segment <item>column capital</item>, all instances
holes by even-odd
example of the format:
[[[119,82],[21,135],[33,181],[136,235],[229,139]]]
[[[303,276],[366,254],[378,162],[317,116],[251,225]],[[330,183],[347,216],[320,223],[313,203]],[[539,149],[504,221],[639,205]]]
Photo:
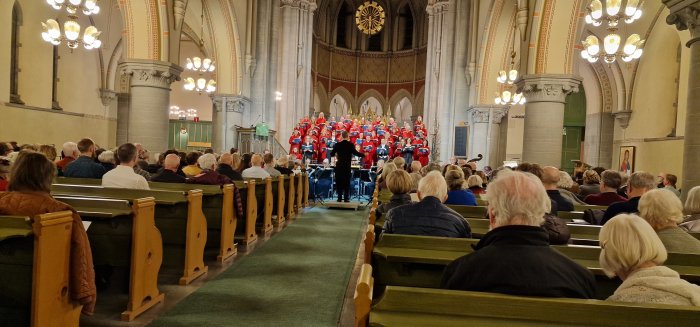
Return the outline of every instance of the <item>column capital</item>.
[[[109,106],[113,100],[117,99],[117,94],[115,91],[107,89],[101,89],[99,90],[100,94],[100,97],[103,105],[105,106]]]
[[[625,129],[629,126],[629,121],[631,118],[632,111],[616,111],[618,112],[613,112],[612,115],[619,123],[621,128]]]
[[[540,74],[538,75],[525,75],[517,81],[518,92],[523,92],[527,99],[527,103],[544,102],[552,102],[565,103],[566,96],[573,92],[577,92],[582,81],[580,77],[574,75],[558,74]]]
[[[450,3],[449,0],[429,0],[428,6],[426,7],[426,11],[427,11],[429,15],[433,15],[443,13],[441,12],[449,11],[450,7]]]
[[[281,0],[281,7],[290,7],[297,8],[310,11],[311,12],[315,11],[317,7],[316,1],[314,0]]]
[[[248,107],[251,102],[249,98],[242,96],[238,95],[226,94],[212,94],[210,96],[217,112],[223,112],[221,111],[230,112],[243,113],[246,107]]]
[[[170,84],[180,80],[180,74],[184,69],[169,62],[156,61],[152,60],[129,59],[120,63],[118,67],[121,75],[125,75],[129,77],[131,86],[153,87],[158,88],[170,89]]]
[[[503,118],[507,115],[508,111],[508,107],[500,105],[477,105],[473,106],[470,106],[467,112],[470,119],[472,123],[487,123],[500,124]]]
[[[669,8],[670,12],[666,19],[666,22],[671,25],[675,25],[679,31],[685,30],[689,30],[692,38],[686,44],[688,47],[695,42],[700,40],[700,0],[663,0],[664,5]]]

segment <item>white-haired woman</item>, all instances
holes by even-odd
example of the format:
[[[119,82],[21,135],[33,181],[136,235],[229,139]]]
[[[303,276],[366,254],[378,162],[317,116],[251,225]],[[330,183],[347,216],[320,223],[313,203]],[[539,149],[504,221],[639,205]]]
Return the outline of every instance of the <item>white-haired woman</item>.
[[[668,252],[700,254],[700,240],[696,239],[683,230],[677,225],[683,221],[683,208],[681,202],[675,194],[665,189],[655,189],[645,193],[640,199],[638,207],[640,216],[649,223],[657,233],[663,244]]]
[[[565,198],[571,201],[573,204],[586,205],[586,203],[580,199],[575,195],[575,191],[578,187],[578,186],[567,172],[563,171],[559,171],[559,182],[557,182],[557,188],[559,189],[559,193]]]
[[[684,207],[684,210],[687,215],[679,226],[684,230],[688,232],[700,232],[700,186],[694,187],[688,192]]]
[[[662,241],[648,223],[641,218],[635,215],[622,214],[614,217],[601,228],[599,239],[601,248],[600,257],[600,266],[609,277],[617,276],[624,281],[617,290],[606,300],[620,302],[625,302],[700,306],[700,287],[681,279],[677,272],[663,265],[667,258],[667,252]],[[661,190],[669,193],[675,197],[671,192]]]
[[[215,155],[209,153],[201,156],[197,159],[197,163],[199,167],[202,170],[201,173],[193,177],[187,179],[186,183],[191,184],[220,185],[232,183],[230,178],[217,172],[216,170],[217,166],[217,161]]]

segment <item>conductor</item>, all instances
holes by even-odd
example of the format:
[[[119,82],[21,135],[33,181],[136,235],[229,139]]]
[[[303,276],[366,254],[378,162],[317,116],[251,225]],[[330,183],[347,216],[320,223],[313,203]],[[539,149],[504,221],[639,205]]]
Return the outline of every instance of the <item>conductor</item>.
[[[335,169],[336,190],[338,194],[338,202],[350,202],[351,161],[353,155],[360,157],[364,157],[364,154],[356,151],[354,145],[349,140],[348,131],[343,131],[341,135],[342,140],[336,144],[330,154],[331,158],[337,154],[337,159]]]

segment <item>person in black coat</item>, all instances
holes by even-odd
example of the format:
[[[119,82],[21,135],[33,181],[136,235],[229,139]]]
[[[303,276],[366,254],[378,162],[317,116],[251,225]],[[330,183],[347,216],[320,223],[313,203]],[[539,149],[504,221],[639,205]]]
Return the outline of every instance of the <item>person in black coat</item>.
[[[547,233],[540,226],[551,203],[540,180],[532,174],[520,172],[501,171],[495,181],[489,184],[488,200],[491,230],[479,241],[473,252],[457,259],[447,266],[443,275],[441,286],[448,289],[498,293],[523,296],[582,298],[587,299],[594,298],[596,293],[594,276],[589,270],[550,247]]]
[[[338,202],[343,202],[341,201],[349,202],[351,175],[351,166],[352,156],[364,157],[364,154],[356,151],[354,145],[349,140],[347,131],[343,131],[341,135],[342,140],[336,144],[330,154],[332,157],[337,155],[335,170],[335,174],[336,190],[338,194]]]
[[[180,164],[180,157],[175,154],[168,154],[163,162],[163,168],[158,174],[151,176],[151,182],[173,183],[185,183],[186,178],[176,173]]]
[[[218,166],[216,170],[219,174],[226,176],[233,181],[242,181],[243,178],[241,173],[233,169],[233,159],[232,155],[228,153],[223,153],[219,159]]]

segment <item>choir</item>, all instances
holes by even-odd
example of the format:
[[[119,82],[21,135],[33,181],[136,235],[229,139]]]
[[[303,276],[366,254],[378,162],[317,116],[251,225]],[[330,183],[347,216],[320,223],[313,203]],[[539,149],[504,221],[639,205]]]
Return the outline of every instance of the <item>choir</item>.
[[[359,163],[363,168],[368,169],[377,164],[379,160],[386,161],[390,158],[403,157],[409,166],[413,160],[419,160],[423,166],[429,163],[430,150],[427,139],[428,133],[420,115],[412,125],[408,122],[404,122],[403,127],[399,127],[394,118],[384,118],[380,115],[369,117],[354,117],[350,115],[344,116],[337,120],[335,116],[327,120],[322,112],[316,117],[304,117],[297,124],[289,140],[290,148],[289,152],[299,160],[321,163],[326,159],[332,160],[329,154],[334,146],[340,139],[342,131],[348,131],[351,141],[359,152],[363,152],[366,156]]]

